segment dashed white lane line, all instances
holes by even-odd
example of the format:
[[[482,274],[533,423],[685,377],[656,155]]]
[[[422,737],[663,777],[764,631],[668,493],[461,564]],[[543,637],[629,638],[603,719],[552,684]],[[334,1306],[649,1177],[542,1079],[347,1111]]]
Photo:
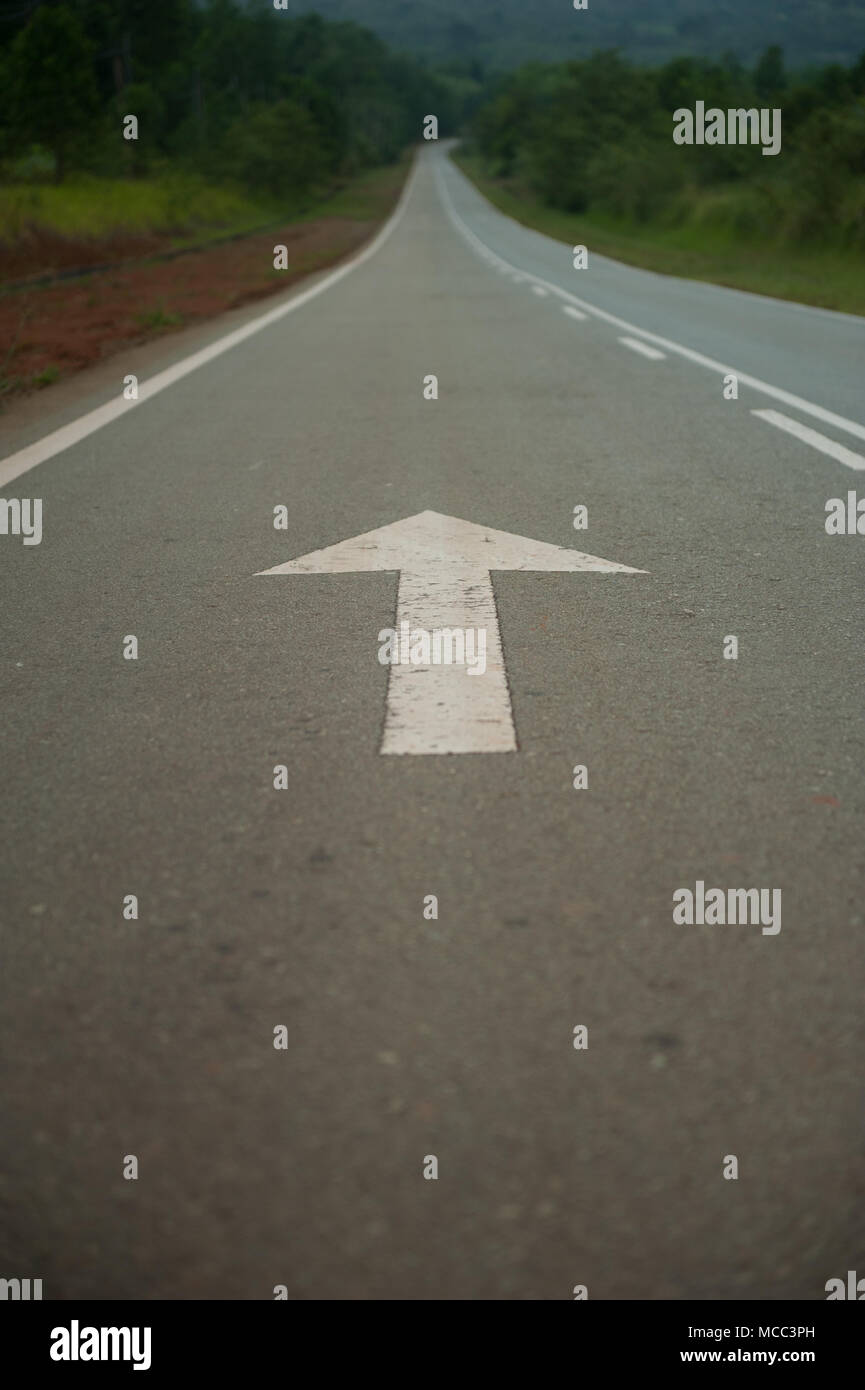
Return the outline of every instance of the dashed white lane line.
[[[532,288],[533,292],[540,297],[546,297],[548,292],[541,286],[537,285],[533,285]]]
[[[564,313],[568,316],[579,321],[588,321],[588,315],[570,305],[563,305],[562,308]]]
[[[609,313],[563,289],[554,283],[528,272],[520,272],[508,261],[494,253],[498,266],[543,286],[555,296],[586,311],[597,318],[670,352],[674,353],[721,376],[735,375],[739,383],[835,427],[865,440],[865,425],[841,416],[795,394],[784,390],[673,341],[662,337]],[[437,184],[448,216],[456,229],[476,251],[491,250],[468,226],[458,214],[439,167],[436,171]]]
[[[302,306],[340,281],[354,269],[372,257],[389,238],[403,217],[418,171],[417,161],[394,211],[377,236],[359,253],[310,288],[244,325],[140,384],[138,399],[130,400],[118,396],[32,444],[0,461],[0,490],[16,478],[46,460],[65,450],[117,418],[136,408],[179,380]]]
[[[823,453],[852,469],[861,471],[865,469],[865,458],[824,435],[779,412],[772,410],[751,410],[753,415],[798,438]]]
[[[618,338],[619,342],[636,352],[641,354],[651,360],[665,360],[666,354],[651,347],[639,340],[625,336]]]

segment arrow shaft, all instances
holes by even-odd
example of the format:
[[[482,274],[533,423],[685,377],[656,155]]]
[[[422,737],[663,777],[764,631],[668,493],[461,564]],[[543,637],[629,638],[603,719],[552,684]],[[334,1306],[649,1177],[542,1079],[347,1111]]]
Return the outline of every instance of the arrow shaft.
[[[485,669],[469,675],[469,667],[442,660],[425,663],[401,662],[391,665],[381,754],[487,753],[516,751],[517,744],[503,658],[496,605],[489,571],[475,567],[446,565],[422,572],[400,571],[397,606],[396,633],[442,633],[438,646],[440,656],[457,651],[460,638],[443,634],[484,634]],[[469,639],[468,651],[479,652],[476,637]],[[437,650],[431,641],[431,656]]]

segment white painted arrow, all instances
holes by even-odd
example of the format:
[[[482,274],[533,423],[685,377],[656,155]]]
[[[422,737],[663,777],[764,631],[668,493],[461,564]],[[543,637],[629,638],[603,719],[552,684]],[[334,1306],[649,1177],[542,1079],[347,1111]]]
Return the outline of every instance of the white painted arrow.
[[[511,752],[517,745],[490,571],[504,570],[545,572],[584,571],[637,574],[643,571],[576,551],[482,526],[431,511],[424,512],[260,572],[265,575],[399,571],[396,631],[406,622],[409,631],[432,632],[443,629],[486,629],[486,671],[469,676],[465,666],[394,664],[390,670],[381,754],[421,754]]]

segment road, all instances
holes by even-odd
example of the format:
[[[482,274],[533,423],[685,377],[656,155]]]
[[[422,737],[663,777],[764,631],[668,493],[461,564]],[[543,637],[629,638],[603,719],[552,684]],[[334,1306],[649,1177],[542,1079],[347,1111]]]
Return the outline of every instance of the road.
[[[0,1144],[4,1275],[42,1277],[45,1298],[271,1299],[280,1284],[292,1299],[571,1299],[580,1284],[592,1299],[823,1299],[826,1280],[863,1266],[863,777],[861,537],[825,534],[825,502],[865,486],[861,400],[865,320],[638,271],[594,256],[576,271],[570,250],[499,215],[435,146],[423,150],[397,219],[360,263],[286,294],[298,306],[253,332],[261,306],[127,355],[8,414],[3,496],[43,499],[43,543],[1,535],[4,642],[2,1033],[4,1116]],[[388,756],[380,750],[390,690],[377,635],[395,624],[396,572],[261,573],[425,512],[592,555],[639,573],[495,570],[491,577],[514,734],[512,751]],[[782,929],[674,923],[673,892],[697,885],[783,890]],[[38,442],[93,410],[116,410],[122,376],[140,370],[142,382],[177,367],[168,385],[57,451]],[[773,411],[848,451],[835,457],[753,411]],[[742,375],[738,400],[725,400],[719,364]],[[123,1179],[125,1156],[138,1157],[138,1180]],[[139,919],[124,920],[123,899],[135,894]],[[126,636],[138,637],[138,660],[123,659]],[[230,351],[206,349],[247,327]]]

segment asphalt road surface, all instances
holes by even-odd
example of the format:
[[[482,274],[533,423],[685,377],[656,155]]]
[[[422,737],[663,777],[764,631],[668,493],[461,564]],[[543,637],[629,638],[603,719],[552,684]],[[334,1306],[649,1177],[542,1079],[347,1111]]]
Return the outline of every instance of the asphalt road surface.
[[[360,263],[286,294],[295,307],[188,372],[185,359],[274,311],[274,301],[128,354],[7,414],[2,497],[43,499],[42,544],[2,534],[4,749],[2,761],[2,1275],[43,1278],[46,1298],[271,1299],[280,1284],[292,1299],[571,1299],[580,1284],[592,1299],[823,1299],[826,1280],[864,1266],[862,536],[825,534],[826,500],[865,490],[861,397],[865,320],[630,269],[594,256],[578,271],[569,249],[493,211],[436,146],[424,149],[396,220]],[[491,573],[512,750],[464,753],[381,751],[390,697],[377,634],[395,623],[398,577],[376,540],[360,543],[370,569],[266,576],[260,572],[429,511],[431,529],[415,538],[431,585],[453,571],[453,525],[440,517],[595,556],[639,573],[505,569]],[[673,893],[710,887],[782,890],[782,929],[674,923]],[[105,404],[117,415],[64,447],[21,452]],[[137,404],[117,404],[127,372],[147,380],[179,363],[178,378]],[[738,400],[723,397],[727,372],[740,375]],[[423,739],[423,705],[402,712]],[[123,919],[126,896],[138,896],[138,920]]]

